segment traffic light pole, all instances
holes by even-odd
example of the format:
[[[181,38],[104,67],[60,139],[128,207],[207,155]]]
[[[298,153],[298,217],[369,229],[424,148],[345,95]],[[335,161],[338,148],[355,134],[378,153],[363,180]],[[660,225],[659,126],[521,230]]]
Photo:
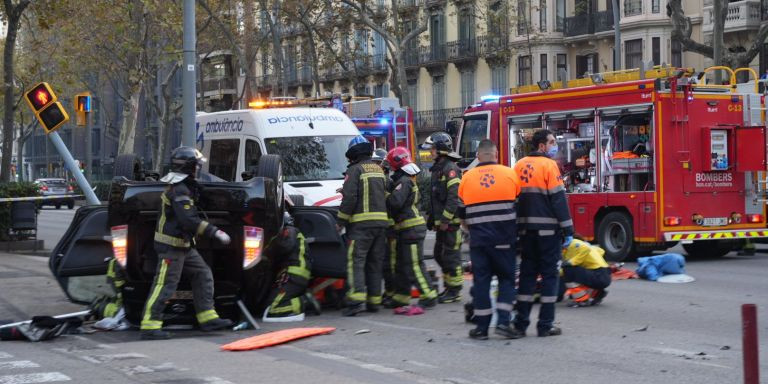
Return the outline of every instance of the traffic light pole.
[[[183,5],[183,56],[182,117],[182,126],[181,145],[195,148],[197,134],[195,124],[196,102],[196,73],[195,69],[196,65],[195,28],[195,0],[184,0]]]
[[[91,113],[86,111],[85,143],[85,174],[86,180],[92,180],[92,122]]]
[[[77,166],[74,159],[61,138],[57,131],[52,131],[47,134],[54,146],[56,148],[68,169],[73,174],[78,185],[85,195],[87,204],[90,205],[100,205],[100,202],[91,188],[86,178]]]

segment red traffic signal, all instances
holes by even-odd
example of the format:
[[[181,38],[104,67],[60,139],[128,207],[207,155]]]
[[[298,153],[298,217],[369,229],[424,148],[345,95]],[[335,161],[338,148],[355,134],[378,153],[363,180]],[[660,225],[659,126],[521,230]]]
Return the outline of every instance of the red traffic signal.
[[[25,98],[35,113],[39,112],[43,109],[56,101],[57,99],[50,86],[46,82],[41,82],[25,94]]]

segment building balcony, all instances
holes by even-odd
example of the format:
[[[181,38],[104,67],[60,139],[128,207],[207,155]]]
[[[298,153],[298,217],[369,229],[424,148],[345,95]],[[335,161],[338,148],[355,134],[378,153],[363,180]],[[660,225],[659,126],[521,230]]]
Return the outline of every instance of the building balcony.
[[[258,90],[263,91],[269,90],[272,88],[273,78],[274,76],[271,74],[267,74],[258,77],[256,82]]]
[[[298,85],[305,87],[307,86],[311,87],[313,83],[312,70],[311,66],[307,65],[304,65],[299,68],[298,73]]]
[[[418,12],[419,7],[423,4],[423,0],[399,0],[397,4],[398,4],[398,12],[404,13]]]
[[[434,46],[423,46],[419,47],[419,64],[426,67],[439,66],[443,66],[447,64],[447,49],[446,45],[438,45]]]
[[[445,123],[455,117],[460,116],[464,110],[463,108],[450,108],[448,109],[428,110],[415,112],[414,117],[414,121],[415,131],[418,133],[426,132],[443,131],[445,128]]]
[[[477,60],[478,56],[478,45],[476,39],[472,38],[473,39],[467,39],[448,42],[446,46],[447,50],[447,60],[454,63],[463,62],[467,62]]]
[[[235,80],[230,76],[216,76],[212,77],[204,78],[202,82],[201,90],[204,94],[212,92],[225,93],[236,93]]]
[[[432,10],[443,9],[447,4],[447,0],[423,0],[424,4],[423,4],[427,9]]]
[[[565,18],[564,34],[565,38],[572,37],[582,36],[586,38],[596,33],[608,31],[612,31],[614,28],[613,11],[600,11],[600,12],[584,14]]]
[[[753,30],[759,29],[762,20],[761,13],[761,7],[760,0],[743,0],[729,3],[724,28],[725,33]],[[714,26],[714,13],[713,6],[709,5],[702,8],[703,19],[702,26],[702,32],[707,33],[712,33]]]
[[[371,73],[376,74],[387,73],[389,70],[385,54],[375,54],[370,57],[370,65]]]
[[[477,38],[478,46],[478,55],[485,58],[490,58],[503,56],[509,53],[509,37],[505,34],[493,34],[486,36],[481,36]]]

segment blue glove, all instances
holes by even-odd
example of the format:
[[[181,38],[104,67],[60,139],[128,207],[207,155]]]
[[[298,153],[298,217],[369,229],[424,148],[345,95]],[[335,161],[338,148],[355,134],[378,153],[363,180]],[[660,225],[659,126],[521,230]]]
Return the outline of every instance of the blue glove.
[[[571,243],[573,239],[573,236],[566,236],[564,239],[562,246],[563,248],[567,248]]]

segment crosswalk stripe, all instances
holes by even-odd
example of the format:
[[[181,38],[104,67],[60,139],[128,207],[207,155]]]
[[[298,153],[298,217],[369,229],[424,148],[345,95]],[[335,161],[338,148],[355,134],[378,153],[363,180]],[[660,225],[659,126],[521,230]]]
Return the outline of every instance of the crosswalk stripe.
[[[13,375],[0,376],[0,384],[27,384],[44,383],[53,382],[70,381],[71,379],[67,376],[58,372],[46,372],[42,373],[37,373]]]
[[[10,354],[8,354],[10,353],[0,351],[0,359],[11,358],[14,356]]]
[[[31,368],[37,368],[41,366],[31,361],[25,360],[21,361],[14,361],[0,362],[0,370],[8,369]]]
[[[98,364],[101,363],[108,363],[114,361],[134,359],[147,358],[148,356],[138,353],[124,353],[120,354],[98,355],[93,355],[79,356],[83,359],[92,363]]]

